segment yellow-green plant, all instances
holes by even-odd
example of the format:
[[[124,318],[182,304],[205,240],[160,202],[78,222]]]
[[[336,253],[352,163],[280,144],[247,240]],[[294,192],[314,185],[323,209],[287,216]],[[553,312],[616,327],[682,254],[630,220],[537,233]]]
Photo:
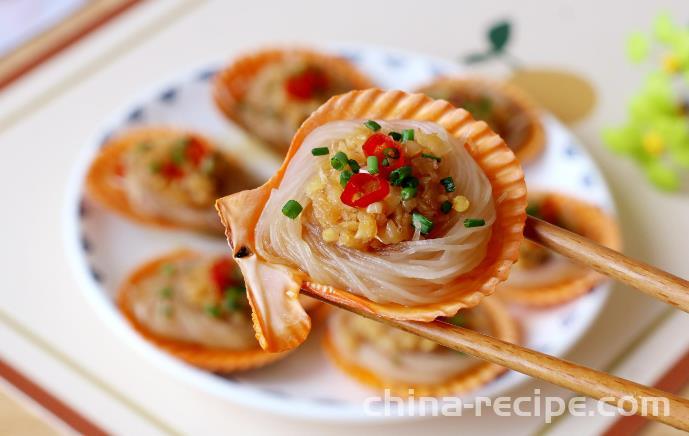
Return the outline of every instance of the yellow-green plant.
[[[669,14],[663,13],[656,18],[650,35],[639,32],[633,33],[627,41],[627,55],[632,62],[656,61],[661,65],[649,72],[641,88],[631,100],[628,107],[628,119],[622,126],[604,129],[603,134],[604,142],[615,152],[626,155],[634,159],[642,168],[651,182],[660,189],[671,191],[676,190],[680,183],[680,173],[689,168],[689,27],[681,27],[675,24]]]

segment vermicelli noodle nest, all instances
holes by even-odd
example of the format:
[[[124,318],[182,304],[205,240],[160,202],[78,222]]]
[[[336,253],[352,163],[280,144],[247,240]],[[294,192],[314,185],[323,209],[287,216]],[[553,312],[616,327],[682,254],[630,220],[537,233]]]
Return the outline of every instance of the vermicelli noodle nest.
[[[435,167],[428,167],[420,180],[422,194],[412,202],[399,201],[399,188],[393,187],[387,199],[367,208],[350,207],[338,200],[344,188],[329,176],[330,158],[313,156],[311,149],[328,146],[329,157],[341,150],[349,157],[366,164],[361,147],[369,133],[362,125],[365,119],[329,122],[310,133],[292,159],[279,186],[273,189],[256,226],[255,239],[257,253],[267,261],[297,268],[307,273],[314,281],[345,289],[379,303],[389,302],[412,306],[442,301],[454,292],[453,281],[479,265],[484,257],[496,214],[490,181],[464,147],[464,138],[451,137],[440,125],[430,122],[410,120],[377,121],[384,131],[401,131],[414,128],[417,137],[408,147],[421,146],[439,158]],[[434,232],[424,236],[408,222],[412,210],[438,209],[436,203],[453,199],[441,189],[436,192],[428,186],[439,186],[438,179],[451,176],[456,187],[453,197],[460,195],[468,199],[468,208],[461,212],[444,215],[438,212]],[[281,214],[281,208],[290,199],[298,201],[305,210],[295,219],[289,219]],[[467,228],[463,223],[466,218],[482,218],[486,225]],[[329,198],[336,209],[323,211],[322,207],[328,207]]]

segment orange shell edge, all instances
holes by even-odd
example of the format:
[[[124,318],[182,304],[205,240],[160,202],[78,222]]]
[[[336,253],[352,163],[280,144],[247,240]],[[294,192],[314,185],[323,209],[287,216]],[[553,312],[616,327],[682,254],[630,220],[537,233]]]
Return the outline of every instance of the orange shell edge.
[[[270,48],[239,57],[216,75],[213,81],[213,98],[217,106],[228,119],[245,129],[249,130],[239,114],[238,106],[244,98],[249,83],[260,70],[272,63],[279,62],[291,55],[297,54],[315,63],[325,66],[327,70],[346,78],[353,84],[355,89],[364,89],[372,87],[373,83],[353,65],[347,60],[338,56],[319,52],[304,48]],[[288,145],[283,143],[271,143],[272,146],[284,151]]]
[[[480,77],[468,76],[455,77],[449,76],[443,76],[417,89],[417,92],[424,93],[426,89],[439,84],[447,84],[457,89],[461,89],[465,87],[474,87],[478,85],[496,90],[507,98],[521,110],[524,115],[528,118],[530,127],[529,131],[528,138],[515,154],[521,163],[524,164],[538,156],[542,151],[545,145],[545,133],[543,125],[540,119],[539,111],[536,105],[528,95],[523,91],[515,86],[504,82],[500,82]]]
[[[212,146],[213,142],[198,133],[179,129],[172,127],[160,126],[156,127],[137,127],[118,134],[108,140],[99,151],[88,170],[85,180],[86,189],[88,196],[113,211],[129,219],[141,224],[170,228],[189,228],[175,221],[159,217],[142,214],[133,208],[127,198],[126,193],[109,182],[109,178],[113,175],[123,153],[151,136],[164,137],[176,137],[182,134],[191,134],[203,138],[206,143]],[[206,227],[190,227],[190,229],[212,234],[217,234]],[[238,161],[223,151],[223,155],[232,165],[239,165]]]
[[[259,348],[254,349],[238,351],[214,348],[159,336],[150,331],[136,319],[127,302],[127,292],[136,283],[155,272],[159,271],[161,266],[165,263],[198,255],[190,250],[179,250],[143,264],[132,274],[128,278],[120,288],[117,295],[117,306],[128,322],[145,340],[172,355],[190,364],[209,371],[225,373],[247,370],[263,366],[286,357],[287,352],[275,353],[269,353]]]
[[[539,287],[518,287],[505,283],[500,286],[496,295],[505,301],[515,304],[533,307],[550,307],[566,303],[588,293],[596,286],[606,279],[605,276],[588,268],[581,267],[581,275],[571,280],[564,280]],[[582,232],[584,236],[606,247],[619,251],[622,246],[621,236],[619,227],[614,219],[599,208],[581,200],[561,193],[547,192],[549,193],[538,193],[534,195],[546,195],[569,218],[583,225]]]
[[[389,389],[392,395],[396,395],[404,398],[409,394],[409,390],[413,388],[415,396],[444,396],[462,394],[477,389],[495,379],[507,371],[505,367],[482,361],[476,365],[440,384],[418,384],[384,380],[376,373],[353,362],[336,350],[331,335],[337,334],[328,329],[323,338],[323,345],[327,354],[340,369],[353,378],[363,384],[379,390]],[[492,324],[495,337],[508,342],[517,343],[520,338],[519,327],[503,305],[493,298],[487,298],[481,304]]]

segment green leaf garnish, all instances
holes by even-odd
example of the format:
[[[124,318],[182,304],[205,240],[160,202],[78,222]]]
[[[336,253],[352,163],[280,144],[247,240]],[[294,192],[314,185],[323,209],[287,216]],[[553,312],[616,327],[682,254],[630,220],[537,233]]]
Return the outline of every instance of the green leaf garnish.
[[[433,222],[429,219],[423,215],[417,212],[412,213],[412,224],[415,228],[419,230],[421,234],[427,234],[431,231],[433,226]]]
[[[444,187],[446,192],[451,193],[449,192],[454,192],[456,188],[455,185],[454,181],[452,177],[449,176],[445,178],[440,180],[440,182]]]
[[[367,169],[368,173],[373,175],[378,174],[379,170],[378,165],[378,158],[375,156],[371,156],[367,157]]]
[[[341,186],[345,186],[353,175],[352,171],[348,170],[345,170],[340,173],[339,183],[340,181]]]
[[[415,187],[404,187],[401,191],[401,199],[405,201],[411,199],[415,197],[417,193],[417,188]]]
[[[432,154],[428,153],[422,153],[421,155],[422,157],[434,160],[438,162],[441,162],[441,158]]]
[[[501,21],[492,26],[489,30],[488,35],[489,40],[493,51],[498,52],[502,51],[508,42],[510,37],[511,30],[511,26],[510,22],[506,21]]]
[[[468,218],[464,220],[464,227],[467,228],[480,227],[485,225],[485,219],[480,219]]]
[[[303,208],[300,203],[295,200],[291,199],[285,203],[282,209],[282,213],[289,218],[294,219],[302,212]]]
[[[326,155],[330,152],[329,151],[328,147],[315,147],[317,148],[312,148],[311,152],[313,156],[321,156]]]
[[[218,318],[221,316],[222,312],[221,307],[218,305],[214,304],[210,304],[205,306],[204,310],[206,314],[214,318]]]
[[[381,129],[381,125],[376,122],[372,120],[368,120],[362,124],[367,127],[367,128],[374,132],[376,132]]]
[[[394,170],[390,173],[389,178],[390,183],[394,186],[401,186],[404,180],[409,177],[412,173],[412,168],[409,166],[403,166]]]
[[[331,159],[331,165],[334,169],[338,170],[342,170],[343,169],[349,164],[349,160],[347,156],[344,152],[340,151],[339,150]]]
[[[389,135],[394,141],[398,141],[402,140],[403,136],[401,133],[393,131],[392,131],[388,133],[388,137]]]
[[[166,286],[160,290],[160,297],[164,299],[171,299],[173,295],[173,291],[172,287],[168,286]]]

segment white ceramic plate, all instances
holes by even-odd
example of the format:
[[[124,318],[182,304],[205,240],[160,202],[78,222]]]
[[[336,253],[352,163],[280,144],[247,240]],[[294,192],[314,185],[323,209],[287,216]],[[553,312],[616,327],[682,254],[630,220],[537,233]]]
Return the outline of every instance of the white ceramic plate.
[[[279,161],[259,145],[252,143],[217,111],[211,100],[210,79],[221,63],[210,63],[162,82],[152,90],[136,97],[100,128],[96,137],[88,142],[69,189],[65,214],[68,253],[85,293],[97,311],[116,332],[159,366],[182,380],[227,399],[265,410],[293,416],[343,421],[395,418],[368,417],[364,412],[361,400],[375,393],[357,384],[337,370],[327,359],[319,347],[319,330],[314,331],[308,341],[287,359],[265,368],[234,376],[220,376],[191,367],[149,345],[130,328],[113,304],[114,294],[127,273],[144,261],[172,249],[183,247],[220,252],[227,249],[225,241],[184,232],[142,227],[113,214],[82,198],[83,180],[87,167],[103,142],[115,131],[145,124],[171,124],[197,130],[240,154],[248,166],[266,178],[277,168]],[[607,187],[594,163],[575,137],[552,116],[542,118],[546,128],[548,145],[544,154],[525,168],[529,186],[565,191],[593,202],[614,214],[614,207]],[[569,304],[545,311],[513,310],[524,328],[524,345],[558,357],[566,352],[589,327],[603,305],[608,293],[607,285],[602,285],[591,293]],[[385,88],[412,89],[439,74],[457,73],[461,69],[453,63],[416,54],[373,47],[356,45],[331,47],[332,51],[346,56]],[[497,395],[512,388],[527,377],[514,372],[508,372],[473,395]]]

